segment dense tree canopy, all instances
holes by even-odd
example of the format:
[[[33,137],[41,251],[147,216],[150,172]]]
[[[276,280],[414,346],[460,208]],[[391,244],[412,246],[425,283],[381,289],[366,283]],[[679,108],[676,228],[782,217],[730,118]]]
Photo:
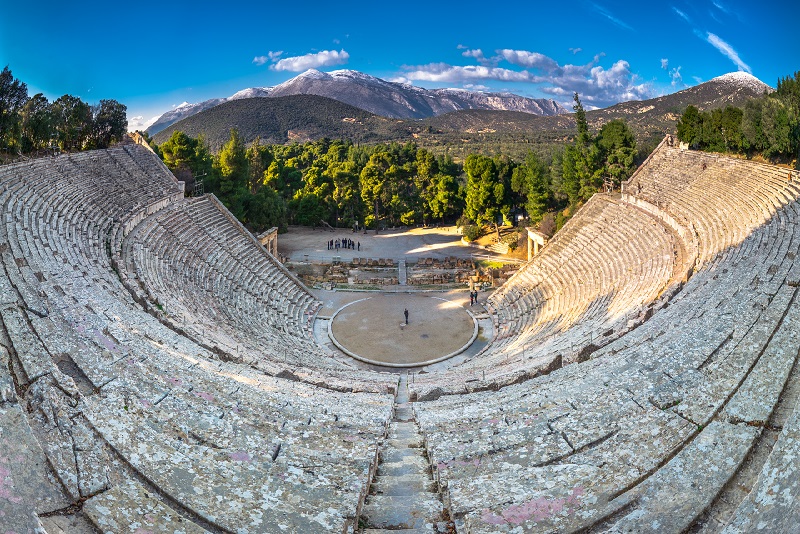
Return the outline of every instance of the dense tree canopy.
[[[677,124],[677,133],[680,140],[702,150],[739,153],[751,156],[759,154],[768,159],[798,164],[800,157],[800,70],[793,76],[779,79],[777,91],[762,97],[748,101],[743,108],[729,107],[702,112],[692,105],[687,107]]]
[[[633,159],[636,153],[633,136],[624,121],[612,121],[594,138],[589,134],[579,97],[575,95],[578,124],[578,134],[573,144],[548,156],[530,153],[523,162],[516,162],[506,156],[468,155],[461,166],[448,156],[437,155],[412,143],[397,143],[357,146],[349,141],[323,139],[310,143],[284,145],[264,144],[258,139],[246,147],[238,131],[233,130],[217,155],[213,157],[202,139],[193,139],[181,132],[174,132],[167,142],[155,148],[170,169],[188,184],[197,176],[204,176],[205,191],[215,193],[241,221],[257,232],[272,226],[284,228],[289,224],[376,228],[462,220],[465,224],[494,225],[510,220],[513,212],[527,214],[531,224],[539,224],[546,215],[583,202],[596,192],[606,178],[618,182],[627,178],[633,170]]]
[[[93,106],[72,95],[64,95],[51,103],[40,92],[29,99],[26,84],[15,78],[7,65],[0,74],[0,148],[13,153],[26,153],[45,148],[55,141],[61,150],[79,150],[105,148],[122,139],[127,130],[126,106],[114,100],[101,100],[98,105]]]

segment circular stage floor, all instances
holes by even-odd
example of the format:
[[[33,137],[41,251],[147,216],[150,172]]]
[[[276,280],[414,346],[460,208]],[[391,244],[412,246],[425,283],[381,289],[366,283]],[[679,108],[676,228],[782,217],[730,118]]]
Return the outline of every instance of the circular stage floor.
[[[412,367],[438,362],[461,353],[471,345],[477,335],[477,323],[471,314],[459,304],[435,297],[417,294],[378,294],[348,304],[336,311],[330,322],[329,337],[344,352],[357,359],[368,363],[393,367]],[[405,325],[404,308],[409,310],[409,322]]]

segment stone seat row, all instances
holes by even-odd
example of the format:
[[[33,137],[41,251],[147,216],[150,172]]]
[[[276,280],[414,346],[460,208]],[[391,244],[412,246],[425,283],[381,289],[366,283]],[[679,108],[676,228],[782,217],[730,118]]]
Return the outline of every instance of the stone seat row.
[[[209,199],[199,199],[188,206],[167,210],[132,233],[129,239],[137,241],[132,258],[138,276],[155,300],[169,309],[180,310],[179,314],[203,323],[206,338],[223,334],[228,344],[240,336],[240,346],[253,345],[254,341],[261,340],[262,348],[284,349],[303,342],[310,320],[310,307],[315,303],[311,296],[264,258],[265,254],[257,255],[258,250],[240,236],[238,240],[226,228],[232,227]],[[295,352],[298,357],[330,359],[325,355],[309,350]],[[195,244],[204,243],[210,250],[199,255],[195,251]],[[205,320],[203,316],[219,313],[225,321]],[[324,360],[317,364],[324,367]]]

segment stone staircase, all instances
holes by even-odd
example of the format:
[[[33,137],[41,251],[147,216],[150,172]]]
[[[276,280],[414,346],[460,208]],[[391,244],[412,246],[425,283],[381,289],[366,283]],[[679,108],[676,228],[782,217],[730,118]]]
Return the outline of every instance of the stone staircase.
[[[398,260],[398,285],[407,285],[407,268],[405,259],[401,259],[403,260]]]
[[[502,243],[494,243],[488,246],[486,249],[497,254],[503,255],[508,254],[509,250],[509,245],[501,242]]]
[[[418,428],[408,397],[407,374],[401,376],[395,403],[395,413],[384,448],[380,454],[380,462],[364,506],[359,524],[363,526],[361,534],[396,533],[426,533],[437,534],[454,533],[455,529],[442,503],[431,475],[431,468],[423,446],[423,438]]]

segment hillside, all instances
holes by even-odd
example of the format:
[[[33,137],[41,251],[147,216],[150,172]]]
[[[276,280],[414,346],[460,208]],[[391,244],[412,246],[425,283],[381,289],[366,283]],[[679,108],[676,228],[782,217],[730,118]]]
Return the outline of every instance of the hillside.
[[[572,114],[549,116],[534,116],[529,114],[497,111],[471,110],[450,113],[422,121],[426,128],[419,129],[420,144],[448,145],[459,153],[463,147],[506,146],[509,154],[525,153],[530,143],[558,143],[574,134],[575,122]],[[769,92],[773,89],[747,73],[736,72],[724,75],[685,90],[647,100],[623,102],[607,108],[587,112],[587,120],[591,129],[597,131],[606,123],[615,119],[625,120],[631,128],[640,144],[646,144],[661,139],[666,131],[674,131],[676,121],[688,105],[693,105],[702,110],[720,108],[728,105],[741,106],[749,99],[762,95],[764,91]]]
[[[302,142],[326,137],[351,139],[360,143],[371,143],[394,139],[402,140],[409,137],[410,133],[402,122],[377,116],[355,107],[324,97],[309,95],[295,95],[275,98],[248,98],[229,101],[198,113],[171,125],[154,136],[155,141],[160,144],[167,140],[175,130],[181,130],[193,137],[203,135],[214,152],[228,139],[231,128],[238,129],[244,140],[250,142],[259,136],[266,143],[280,144],[295,141]]]

